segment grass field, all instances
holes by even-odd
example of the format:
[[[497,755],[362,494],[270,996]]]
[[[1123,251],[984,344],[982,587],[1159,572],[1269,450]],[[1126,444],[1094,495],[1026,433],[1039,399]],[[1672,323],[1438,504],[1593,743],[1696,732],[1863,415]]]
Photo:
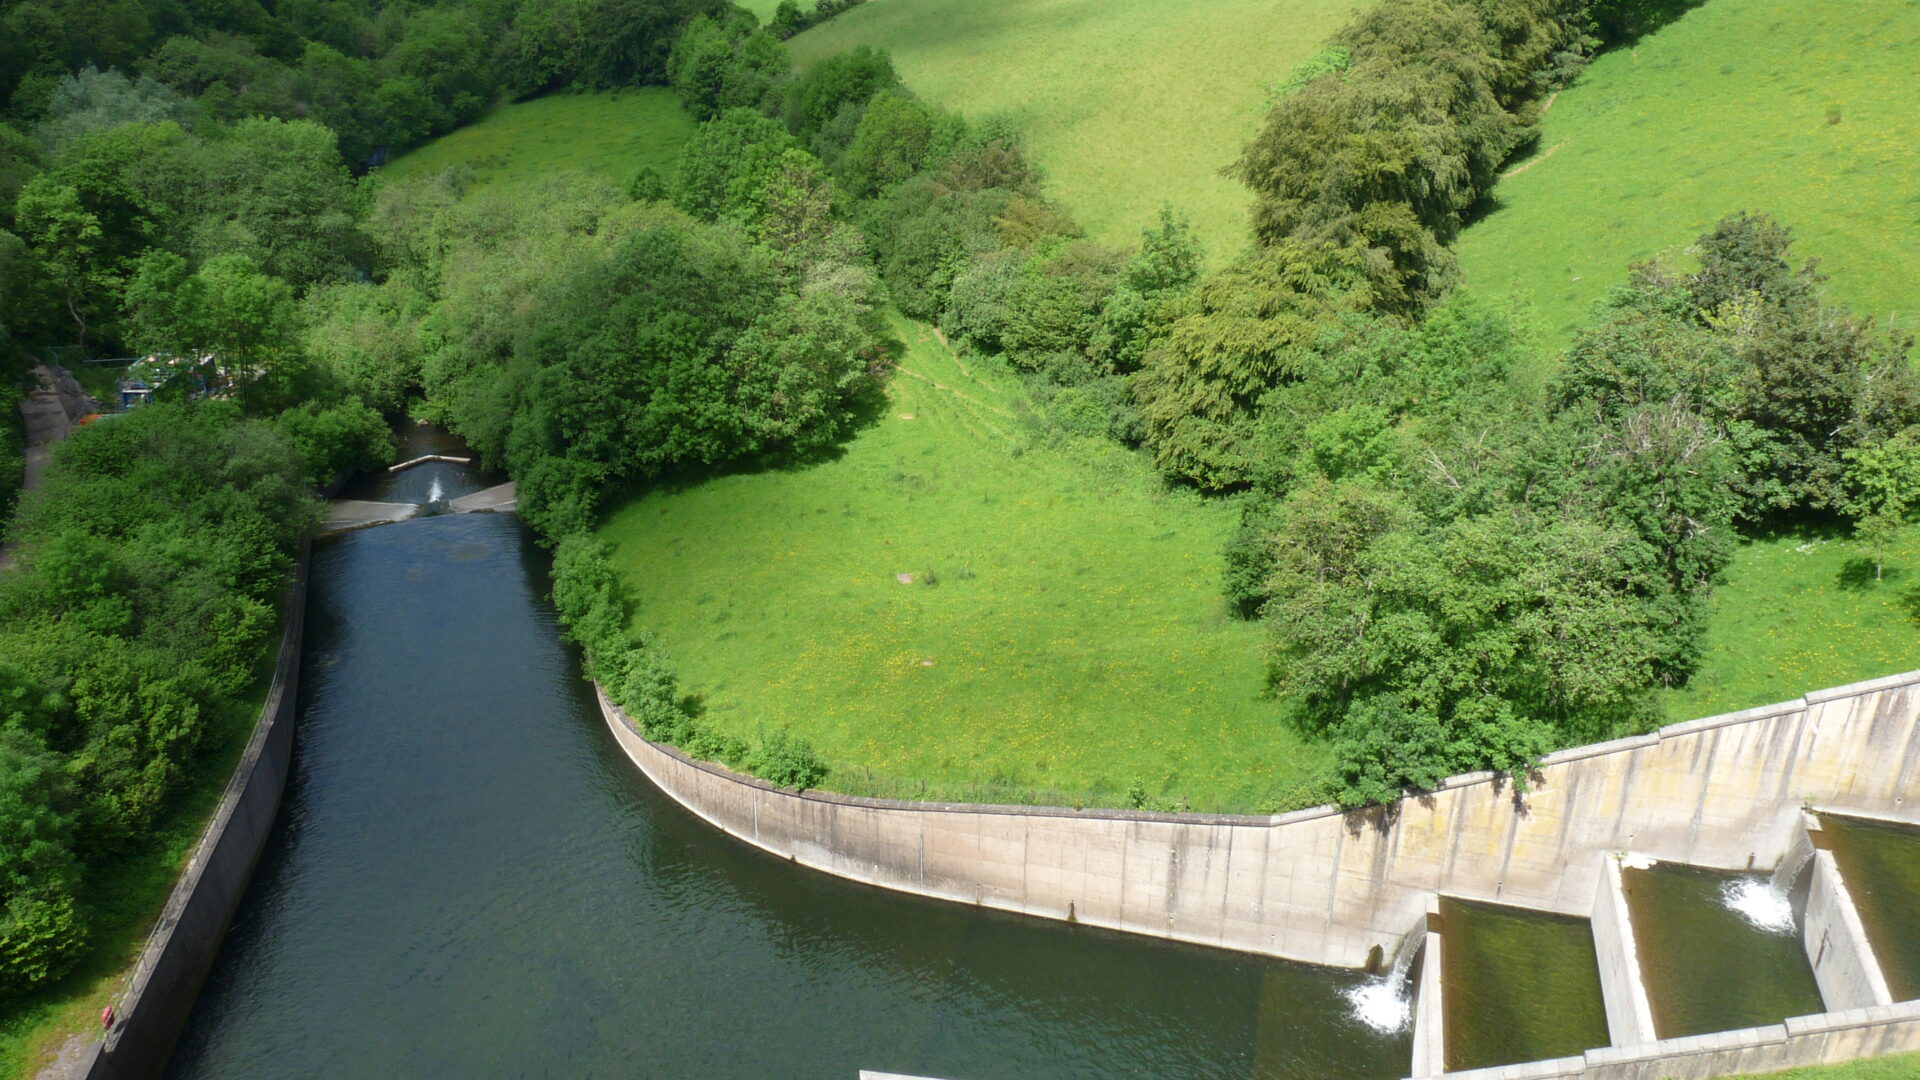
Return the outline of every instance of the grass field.
[[[920,795],[935,797],[1123,804],[1136,781],[1161,804],[1250,810],[1270,803],[1326,760],[1291,732],[1275,703],[1264,699],[1260,629],[1229,617],[1220,596],[1220,548],[1233,519],[1229,507],[1163,489],[1135,457],[1113,446],[1022,449],[1023,400],[1013,381],[966,368],[923,326],[900,323],[908,347],[881,418],[850,441],[839,459],[802,469],[725,475],[677,492],[647,494],[615,510],[601,529],[638,601],[637,624],[656,630],[718,727],[751,737],[761,724],[788,725],[811,738],[836,770],[825,786],[857,793]]]
[[[1746,1080],[1920,1080],[1920,1054],[1902,1054],[1874,1059],[1866,1059],[1833,1065],[1803,1067],[1769,1074],[1756,1074]]]
[[[1670,720],[1692,719],[1790,699],[1808,691],[1920,669],[1920,528],[1909,528],[1886,566],[1884,580],[1874,582],[1872,566],[1860,559],[1856,546],[1848,540],[1799,537],[1744,542],[1713,598],[1703,666],[1687,688],[1667,695]]]
[[[1354,0],[1208,0],[1204,3],[1173,3],[1166,0],[872,0],[794,38],[789,44],[797,67],[862,44],[888,48],[907,86],[929,99],[974,118],[997,114],[1016,118],[1048,180],[1046,191],[1067,205],[1093,238],[1120,245],[1133,244],[1164,202],[1190,214],[1214,264],[1246,245],[1249,195],[1238,183],[1218,175],[1253,137],[1266,110],[1266,86],[1281,81],[1351,15]]]
[[[1765,210],[1796,228],[1802,255],[1821,257],[1835,299],[1920,330],[1920,109],[1915,108],[1914,72],[1920,71],[1920,5],[1894,1],[1831,6],[1799,0],[1710,0],[1634,47],[1604,55],[1554,102],[1544,122],[1539,152],[1505,176],[1494,193],[1500,208],[1465,232],[1458,249],[1468,283],[1478,290],[1531,292],[1549,332],[1561,338],[1633,261],[1689,243],[1727,212]]]
[[[624,185],[643,167],[652,167],[670,177],[696,124],[668,88],[650,87],[614,93],[561,93],[496,108],[475,123],[416,148],[385,166],[382,173],[397,180],[438,173],[447,166],[467,165],[474,170],[476,184],[517,185],[559,172],[576,171],[599,175]]]

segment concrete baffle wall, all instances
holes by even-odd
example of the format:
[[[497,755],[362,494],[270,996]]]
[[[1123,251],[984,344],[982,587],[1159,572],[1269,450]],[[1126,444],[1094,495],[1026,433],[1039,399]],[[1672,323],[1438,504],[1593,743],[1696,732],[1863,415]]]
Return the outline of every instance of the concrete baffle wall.
[[[1892,995],[1834,857],[1829,851],[1817,850],[1813,853],[1802,931],[1803,943],[1824,1003],[1829,1010],[1837,1011],[1891,1004]]]
[[[1656,1041],[1658,1037],[1624,890],[1619,857],[1608,855],[1602,857],[1602,870],[1594,898],[1590,923],[1593,936],[1611,1044],[1617,1048]]]
[[[1419,962],[1420,974],[1416,990],[1413,1029],[1412,1077],[1436,1076],[1446,1070],[1447,1048],[1443,981],[1444,947],[1436,912],[1431,912]]]
[[[273,678],[256,725],[215,812],[149,936],[126,991],[115,1004],[116,1021],[103,1040],[89,1044],[66,1076],[90,1080],[148,1080],[162,1075],[273,825],[290,768],[311,548],[302,545],[284,607],[282,637]]]
[[[668,794],[708,822],[769,852],[841,877],[936,898],[1323,964],[1359,968],[1373,946],[1390,954],[1435,893],[1583,916],[1591,914],[1606,854],[1631,850],[1656,859],[1738,870],[1772,868],[1789,849],[1805,804],[1920,820],[1920,806],[1904,809],[1902,798],[1920,782],[1920,672],[1810,694],[1796,701],[1670,726],[1652,734],[1550,754],[1531,776],[1525,795],[1493,774],[1466,774],[1387,807],[1348,813],[1327,807],[1268,817],[918,803],[782,790],[642,740],[603,695],[600,702],[612,732],[635,764]]]

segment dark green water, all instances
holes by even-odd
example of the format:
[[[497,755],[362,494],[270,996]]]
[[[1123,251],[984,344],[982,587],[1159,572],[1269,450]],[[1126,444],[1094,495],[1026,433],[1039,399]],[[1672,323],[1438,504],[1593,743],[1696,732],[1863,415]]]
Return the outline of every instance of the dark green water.
[[[1569,1056],[1610,1044],[1594,945],[1588,920],[1492,905],[1443,899],[1441,909],[1444,1007],[1447,1030],[1447,1067],[1450,1071]]]
[[[1623,869],[1622,880],[1656,1030],[1663,1039],[1775,1024],[1786,1018],[1821,1013],[1825,1009],[1790,908],[1781,897],[1778,912],[1765,912],[1756,901],[1735,906],[1741,899],[1766,897],[1766,879],[1672,864]],[[1769,925],[1762,927],[1741,911],[1751,911]]]
[[[1823,814],[1820,818],[1826,845],[1833,855],[1862,920],[1869,939],[1895,1000],[1920,999],[1920,926],[1915,917],[1920,910],[1920,828],[1835,815]]]
[[[1406,1075],[1410,1036],[1377,1033],[1355,1019],[1345,996],[1361,976],[947,905],[840,882],[754,851],[699,823],[651,788],[611,742],[545,601],[545,563],[512,516],[432,517],[350,534],[316,547],[299,744],[281,819],[170,1068],[178,1078],[538,1077],[853,1078],[861,1067],[973,1080],[1114,1077],[1388,1079]]]

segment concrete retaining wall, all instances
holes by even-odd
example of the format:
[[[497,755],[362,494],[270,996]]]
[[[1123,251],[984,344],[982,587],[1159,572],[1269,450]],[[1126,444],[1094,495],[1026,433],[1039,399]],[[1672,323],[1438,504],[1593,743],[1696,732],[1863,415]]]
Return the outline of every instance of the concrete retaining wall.
[[[1412,1075],[1416,1077],[1435,1076],[1445,1071],[1447,1046],[1442,976],[1444,962],[1442,934],[1431,929],[1425,934],[1423,949],[1419,962],[1420,972],[1415,997],[1413,1027]],[[1435,915],[1429,912],[1430,926]]]
[[[1589,1051],[1582,1056],[1447,1074],[1448,1080],[1702,1080],[1920,1050],[1920,1001],[1788,1019],[1778,1025]]]
[[[1589,916],[1604,854],[1629,850],[1664,860],[1730,869],[1771,868],[1789,848],[1804,804],[1920,819],[1920,806],[1902,807],[1920,780],[1920,672],[1809,694],[1800,700],[1672,726],[1653,734],[1556,753],[1543,762],[1523,796],[1489,773],[1463,776],[1390,807],[1346,814],[1325,807],[1271,818],[912,803],[782,791],[641,740],[602,698],[609,725],[631,758],[660,787],[703,819],[770,852],[842,877],[938,898],[1330,965],[1361,967],[1373,945],[1390,954],[1436,893]]]
[[[1892,1003],[1892,996],[1832,853],[1821,849],[1813,854],[1808,894],[1802,928],[1803,942],[1824,1003],[1831,1010],[1848,1010]]]
[[[310,552],[303,544],[285,605],[283,633],[274,676],[256,726],[216,811],[151,934],[126,992],[116,1004],[116,1023],[103,1042],[92,1043],[69,1075],[94,1080],[138,1080],[161,1076],[273,825],[287,777],[293,740]]]
[[[1602,857],[1602,872],[1593,902],[1591,924],[1611,1044],[1615,1046],[1629,1046],[1653,1041],[1658,1038],[1644,981],[1622,879],[1620,860],[1612,855]]]

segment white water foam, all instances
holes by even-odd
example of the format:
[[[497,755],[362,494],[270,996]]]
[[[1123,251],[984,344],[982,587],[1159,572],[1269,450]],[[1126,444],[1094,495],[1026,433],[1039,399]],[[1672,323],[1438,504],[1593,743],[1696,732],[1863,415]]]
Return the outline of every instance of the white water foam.
[[[434,476],[431,482],[429,491],[427,497],[427,502],[432,503],[441,501],[444,493],[440,477]]]
[[[1389,1034],[1404,1030],[1411,1021],[1412,1009],[1409,981],[1398,974],[1373,978],[1346,990],[1345,995],[1357,1019],[1376,1031]]]
[[[1791,933],[1796,929],[1791,902],[1785,891],[1770,886],[1767,882],[1755,879],[1743,878],[1727,883],[1722,890],[1722,902],[1758,929],[1774,933]]]

